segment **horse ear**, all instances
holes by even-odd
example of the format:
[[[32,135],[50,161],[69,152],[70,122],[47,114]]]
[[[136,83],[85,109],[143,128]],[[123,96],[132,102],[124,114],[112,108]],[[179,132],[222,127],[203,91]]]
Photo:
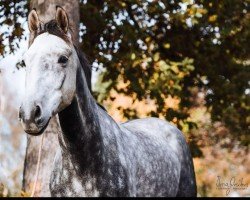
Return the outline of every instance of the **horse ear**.
[[[30,12],[28,16],[28,23],[29,31],[32,32],[37,31],[39,27],[39,23],[40,23],[38,15],[35,8],[33,8]]]
[[[62,7],[58,6],[56,6],[56,20],[58,23],[61,29],[66,33],[67,33],[69,27],[69,23],[68,16],[66,12]]]

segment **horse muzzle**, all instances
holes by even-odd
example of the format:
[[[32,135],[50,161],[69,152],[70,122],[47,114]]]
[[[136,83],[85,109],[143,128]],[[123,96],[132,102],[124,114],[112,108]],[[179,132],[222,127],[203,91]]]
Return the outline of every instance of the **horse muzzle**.
[[[37,105],[36,105],[29,109],[23,109],[23,106],[20,107],[19,112],[19,120],[21,123],[23,128],[26,133],[32,135],[37,136],[41,134],[42,134],[49,124],[50,118],[46,118],[42,116],[42,110],[41,106]]]

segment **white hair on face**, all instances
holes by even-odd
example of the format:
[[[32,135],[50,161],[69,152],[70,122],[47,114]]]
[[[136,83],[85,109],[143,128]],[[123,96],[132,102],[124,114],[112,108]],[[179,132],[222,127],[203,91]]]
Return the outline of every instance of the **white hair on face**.
[[[72,100],[75,93],[76,75],[76,71],[78,63],[77,54],[72,44],[69,44],[59,37],[46,32],[37,36],[32,44],[28,50],[24,55],[24,60],[26,64],[26,79],[24,107],[27,106],[23,109],[29,109],[28,107],[30,107],[35,103],[41,104],[43,110],[43,114],[49,117],[56,113],[70,104]],[[68,63],[64,66],[58,62],[59,56],[66,56],[68,59]]]

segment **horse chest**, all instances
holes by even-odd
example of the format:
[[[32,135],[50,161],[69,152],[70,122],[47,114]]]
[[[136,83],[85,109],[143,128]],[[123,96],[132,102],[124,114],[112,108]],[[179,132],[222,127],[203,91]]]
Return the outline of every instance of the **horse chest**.
[[[54,168],[51,175],[50,186],[51,196],[58,197],[87,197],[110,196],[134,196],[128,187],[128,181],[127,176],[122,166],[118,164],[114,165],[110,165],[107,167],[103,168],[102,173],[98,176],[94,176],[85,172],[81,173],[80,177],[76,172],[80,169],[76,165],[72,164],[72,162],[63,155],[63,156],[58,152],[54,164]]]
[[[93,196],[91,197],[99,196],[100,193],[97,188],[96,183],[96,178],[91,176],[87,174],[83,175],[80,177],[77,175],[76,170],[77,170],[70,161],[64,160],[62,163],[62,159],[61,154],[57,155],[54,164],[54,169],[51,175],[50,186],[51,196],[60,197],[81,197],[86,197]]]

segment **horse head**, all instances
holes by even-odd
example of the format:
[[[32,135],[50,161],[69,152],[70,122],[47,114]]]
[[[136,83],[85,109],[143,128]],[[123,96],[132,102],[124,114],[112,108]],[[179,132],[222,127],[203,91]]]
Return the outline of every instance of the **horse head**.
[[[77,53],[74,46],[70,32],[68,16],[65,10],[57,6],[55,19],[45,24],[41,22],[35,9],[30,12],[28,18],[28,22],[30,33],[34,37],[27,51],[23,57],[23,63],[25,63],[26,69],[25,95],[19,111],[19,118],[24,129],[28,134],[39,135],[45,130],[51,118],[66,107],[70,105],[75,94],[76,88],[76,76],[79,59],[77,59]]]

